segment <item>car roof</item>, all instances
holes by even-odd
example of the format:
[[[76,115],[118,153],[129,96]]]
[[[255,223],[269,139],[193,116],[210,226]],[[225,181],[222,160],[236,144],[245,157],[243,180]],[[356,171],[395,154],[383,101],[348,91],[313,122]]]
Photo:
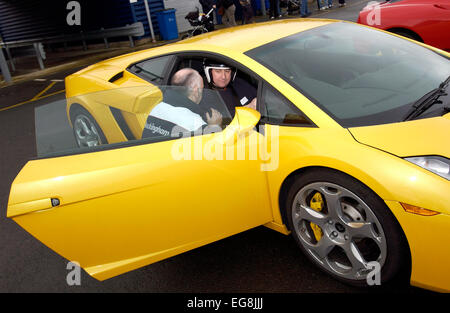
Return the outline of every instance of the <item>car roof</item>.
[[[287,19],[260,23],[243,25],[235,27],[223,29],[193,37],[182,41],[176,44],[195,44],[203,46],[211,46],[220,47],[233,50],[237,52],[244,52],[268,43],[287,36],[321,26],[340,21],[325,19]]]
[[[244,25],[218,30],[173,43],[145,50],[141,50],[102,61],[77,72],[78,75],[94,71],[101,68],[99,75],[103,75],[108,68],[111,73],[117,73],[117,68],[123,69],[132,64],[159,54],[170,53],[183,50],[190,51],[198,50],[209,51],[219,51],[230,50],[236,53],[242,53],[284,37],[314,28],[332,23],[344,21],[325,19],[289,19]]]

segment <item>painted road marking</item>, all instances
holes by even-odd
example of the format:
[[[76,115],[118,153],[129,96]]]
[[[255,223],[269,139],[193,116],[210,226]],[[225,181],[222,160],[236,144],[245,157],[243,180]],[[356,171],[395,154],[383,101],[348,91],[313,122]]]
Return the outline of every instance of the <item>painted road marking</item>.
[[[63,90],[62,90],[45,95],[38,98],[35,98],[22,102],[16,104],[8,107],[2,108],[1,107],[0,112],[3,111],[4,111],[20,106],[29,103],[45,98],[55,95],[65,92],[64,88]]]
[[[48,80],[49,79],[38,78],[33,80],[33,81],[39,82],[43,82],[48,81]],[[49,81],[54,82],[64,82],[64,79],[53,79],[49,80]]]
[[[34,97],[30,100],[35,100],[37,99],[50,89],[54,84],[55,86],[56,82],[51,82],[49,86],[48,86]]]

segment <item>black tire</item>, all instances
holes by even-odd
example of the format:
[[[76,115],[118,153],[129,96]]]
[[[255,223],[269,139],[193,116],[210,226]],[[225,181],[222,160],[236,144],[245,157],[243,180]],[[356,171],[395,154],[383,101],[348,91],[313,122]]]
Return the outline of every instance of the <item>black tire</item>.
[[[108,142],[101,128],[96,121],[88,111],[82,107],[77,105],[71,108],[70,114],[74,136],[76,142],[79,148],[83,148],[102,145],[108,143]],[[85,124],[86,128],[80,127],[80,122]],[[88,133],[83,129],[87,129]]]
[[[287,195],[285,206],[288,224],[294,238],[303,253],[318,267],[335,278],[347,284],[360,287],[365,287],[385,283],[391,280],[409,265],[409,251],[405,237],[397,221],[384,202],[371,190],[360,182],[349,176],[340,172],[323,168],[307,171],[297,176]],[[304,202],[315,206],[312,196],[317,195],[317,191],[322,194],[319,198],[323,207],[318,216],[318,224],[313,224],[308,218],[313,209],[308,206],[306,210]],[[368,262],[377,262],[378,268],[372,267],[368,269],[358,265],[373,264]],[[373,238],[369,235],[355,235],[359,232],[363,233],[362,229],[369,230],[367,234],[373,234]],[[318,235],[314,231],[319,224],[322,225]],[[338,208],[333,208],[331,203],[334,198]],[[371,225],[359,228],[350,226],[363,225],[363,223]],[[362,262],[358,263],[356,256],[362,256]],[[380,275],[375,276],[376,269],[381,269]]]
[[[415,40],[421,42],[423,42],[423,40],[416,34],[415,33],[402,30],[391,30],[391,32],[404,37]]]
[[[195,36],[200,35],[204,33],[208,32],[208,31],[201,28],[198,28],[200,29],[195,29],[197,30],[193,31],[192,36]]]

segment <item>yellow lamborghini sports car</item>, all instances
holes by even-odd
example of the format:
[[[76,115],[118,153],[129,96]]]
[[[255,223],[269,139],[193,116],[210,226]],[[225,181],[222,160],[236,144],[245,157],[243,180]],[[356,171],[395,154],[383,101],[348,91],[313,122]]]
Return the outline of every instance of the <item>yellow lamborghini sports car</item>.
[[[404,270],[409,271],[411,285],[439,291],[450,291],[450,271],[446,268],[450,257],[450,86],[450,55],[444,51],[386,32],[348,22],[320,19],[293,19],[230,28],[198,36],[169,45],[118,57],[95,64],[66,78],[67,123],[74,144],[72,148],[41,155],[27,163],[15,179],[11,189],[7,215],[43,243],[70,261],[77,261],[92,277],[103,280],[262,225],[287,235],[292,234],[299,247],[314,264],[337,279],[358,286],[385,283]],[[195,88],[174,78],[185,68],[201,78],[203,88]],[[224,75],[225,85],[218,82],[218,75]]]

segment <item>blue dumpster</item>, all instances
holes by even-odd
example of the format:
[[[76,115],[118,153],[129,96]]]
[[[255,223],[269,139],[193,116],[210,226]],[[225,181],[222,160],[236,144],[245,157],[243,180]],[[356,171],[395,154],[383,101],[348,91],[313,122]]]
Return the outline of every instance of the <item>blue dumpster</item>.
[[[170,40],[178,38],[178,30],[176,22],[175,11],[177,10],[173,9],[165,9],[167,10],[162,10],[154,13],[156,13],[156,14],[160,32],[160,34],[163,40]]]

